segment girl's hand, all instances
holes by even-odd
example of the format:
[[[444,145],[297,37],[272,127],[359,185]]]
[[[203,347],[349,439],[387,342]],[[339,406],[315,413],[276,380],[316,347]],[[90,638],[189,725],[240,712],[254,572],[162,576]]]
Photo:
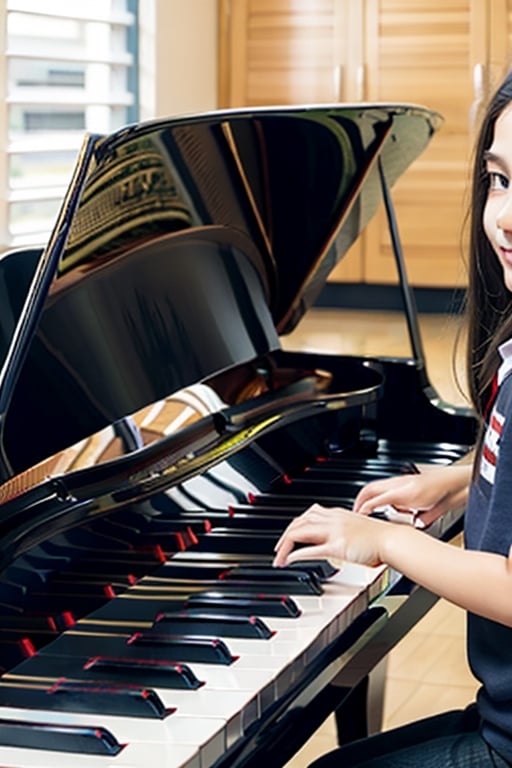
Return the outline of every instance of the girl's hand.
[[[384,538],[395,526],[387,522],[364,517],[342,508],[327,508],[315,503],[303,514],[291,522],[280,538],[275,548],[274,566],[284,566],[301,560],[318,559],[326,559],[343,560],[371,566],[381,565],[382,561],[380,553]],[[295,548],[297,544],[306,546]]]
[[[354,512],[365,515],[369,514],[375,509],[389,505],[400,511],[414,511],[426,527],[450,510],[462,507],[465,503],[471,475],[471,465],[437,467],[418,474],[403,475],[375,481],[368,484],[359,492],[354,504]]]

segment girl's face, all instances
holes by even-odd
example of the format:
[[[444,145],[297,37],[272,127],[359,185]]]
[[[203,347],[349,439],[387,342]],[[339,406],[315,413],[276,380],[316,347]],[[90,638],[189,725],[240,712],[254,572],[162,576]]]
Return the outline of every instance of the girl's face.
[[[483,215],[483,225],[485,233],[503,269],[505,287],[512,292],[512,104],[508,104],[496,121],[494,128],[494,135],[492,145],[485,154],[485,159],[488,183],[488,192]]]
[[[483,223],[485,233],[503,269],[503,280],[508,290],[512,292],[512,104],[508,104],[495,122],[493,141],[485,155],[487,178],[489,186],[484,210]]]

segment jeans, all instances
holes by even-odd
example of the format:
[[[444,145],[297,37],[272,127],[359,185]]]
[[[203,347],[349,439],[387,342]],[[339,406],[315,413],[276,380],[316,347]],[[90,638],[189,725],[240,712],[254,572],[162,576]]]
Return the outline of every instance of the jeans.
[[[384,768],[458,768],[507,768],[511,764],[498,755],[482,738],[479,731],[480,722],[475,706],[472,705],[465,710],[449,712],[424,719],[405,726],[350,743],[323,756],[313,762],[309,768]]]

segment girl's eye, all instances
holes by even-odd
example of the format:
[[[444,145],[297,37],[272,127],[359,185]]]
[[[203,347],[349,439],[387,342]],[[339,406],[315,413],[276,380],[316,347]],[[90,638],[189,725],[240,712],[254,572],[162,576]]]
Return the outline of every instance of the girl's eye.
[[[503,174],[499,172],[495,171],[489,171],[488,174],[489,190],[504,190],[508,189],[509,185],[509,179]]]

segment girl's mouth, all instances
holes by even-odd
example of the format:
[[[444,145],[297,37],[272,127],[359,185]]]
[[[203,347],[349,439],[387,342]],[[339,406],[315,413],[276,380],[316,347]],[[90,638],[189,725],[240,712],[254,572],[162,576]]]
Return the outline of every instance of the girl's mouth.
[[[508,248],[502,247],[503,246],[498,246],[499,252],[502,259],[508,264],[512,265],[512,247]]]

